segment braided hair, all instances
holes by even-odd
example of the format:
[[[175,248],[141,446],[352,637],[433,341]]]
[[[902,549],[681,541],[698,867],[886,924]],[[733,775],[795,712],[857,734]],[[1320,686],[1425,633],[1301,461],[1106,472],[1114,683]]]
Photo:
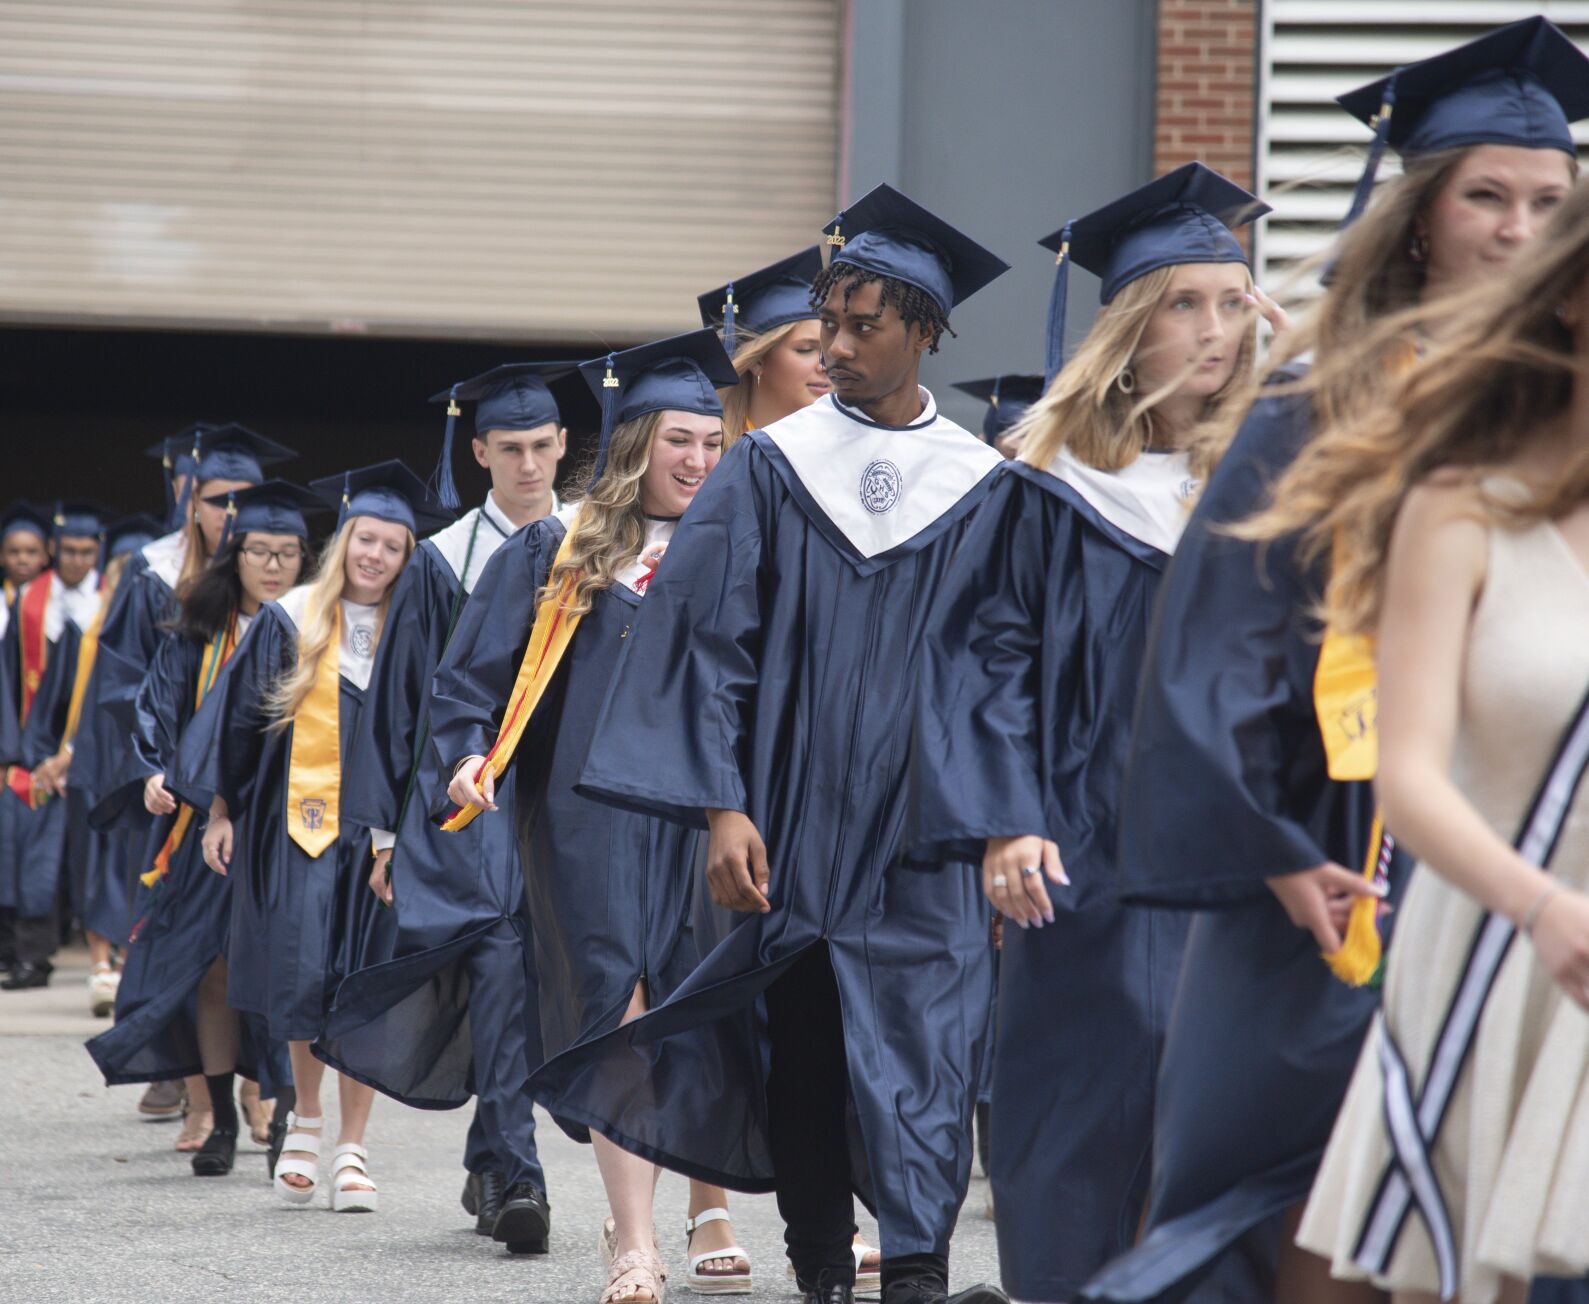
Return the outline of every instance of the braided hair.
[[[833,262],[817,274],[813,281],[810,301],[814,307],[820,307],[834,287],[843,282],[843,305],[848,310],[851,297],[858,288],[874,282],[880,284],[883,303],[893,303],[906,327],[918,326],[929,341],[929,352],[936,353],[943,333],[955,336],[945,312],[931,295],[911,283],[843,262]]]

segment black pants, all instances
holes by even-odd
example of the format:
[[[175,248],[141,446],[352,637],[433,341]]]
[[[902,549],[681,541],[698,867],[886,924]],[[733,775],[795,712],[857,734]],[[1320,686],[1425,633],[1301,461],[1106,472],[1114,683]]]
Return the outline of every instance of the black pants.
[[[822,943],[807,950],[764,994],[771,1051],[767,1094],[769,1142],[774,1166],[777,1204],[784,1223],[789,1257],[803,1286],[810,1287],[825,1273],[827,1281],[854,1281],[854,1263],[851,1247],[856,1230],[847,1133],[848,1077],[839,994],[827,947]]]
[[[19,963],[30,963],[41,967],[48,964],[60,943],[60,922],[58,909],[53,909],[48,915],[37,918],[28,918],[17,914],[14,923],[16,954]]]

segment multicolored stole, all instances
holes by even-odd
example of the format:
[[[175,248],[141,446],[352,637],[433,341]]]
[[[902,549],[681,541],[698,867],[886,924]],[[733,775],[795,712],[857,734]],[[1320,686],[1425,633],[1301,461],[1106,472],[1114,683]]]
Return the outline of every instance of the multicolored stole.
[[[532,715],[572,641],[582,617],[567,612],[579,574],[566,574],[554,594],[539,602],[526,653],[519,667],[500,731],[475,778],[477,785],[487,768],[500,780]],[[444,831],[457,831],[469,825],[483,808],[471,803],[452,812],[441,826]],[[568,557],[575,528],[571,522],[553,562],[553,571]]]
[[[21,691],[18,718],[19,727],[25,724],[48,662],[49,645],[46,635],[46,616],[52,589],[53,572],[46,570],[23,588],[17,609]],[[12,765],[7,768],[5,785],[32,810],[47,799],[47,794],[36,798],[31,772],[24,767]]]
[[[317,665],[314,680],[293,718],[288,775],[287,810],[288,835],[310,858],[318,857],[338,839],[340,824],[340,729],[339,722],[342,607],[339,599],[333,609],[330,637]]]
[[[200,707],[237,645],[237,615],[235,608],[225,626],[205,647],[195,694],[195,711]],[[152,869],[140,875],[140,881],[147,887],[153,887],[169,874],[171,857],[180,847],[192,822],[194,809],[183,803],[172,828],[156,856]],[[93,626],[97,633],[98,618]]]

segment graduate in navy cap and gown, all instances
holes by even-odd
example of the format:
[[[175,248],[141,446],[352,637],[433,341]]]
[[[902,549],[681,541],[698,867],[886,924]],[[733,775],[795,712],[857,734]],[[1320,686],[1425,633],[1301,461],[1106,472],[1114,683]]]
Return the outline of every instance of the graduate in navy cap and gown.
[[[589,490],[579,504],[523,530],[501,548],[488,564],[436,674],[432,710],[433,747],[457,810],[439,806],[446,838],[483,821],[502,820],[495,793],[511,760],[518,845],[534,932],[543,1050],[552,1059],[611,1030],[671,994],[699,959],[689,923],[699,836],[651,816],[613,812],[575,793],[574,783],[613,673],[666,544],[720,457],[723,435],[718,388],[735,381],[731,362],[712,331],[701,330],[588,362],[580,369],[603,405],[602,434]],[[608,1275],[602,1298],[660,1299],[662,1278],[651,1215],[656,1169],[599,1135],[592,1138],[613,1217],[602,1242]],[[732,1241],[722,1191],[691,1183],[687,1281],[712,1293],[746,1293],[752,1286],[750,1262]],[[553,1115],[576,1137],[586,1137],[583,1118],[542,1097]]]
[[[273,1163],[274,1190],[289,1204],[309,1204],[321,1182],[320,1090],[325,1068],[311,1052],[337,981],[350,970],[390,951],[396,923],[368,891],[369,833],[341,810],[342,777],[394,583],[413,550],[417,532],[448,519],[434,497],[402,463],[391,461],[314,482],[316,492],[339,508],[338,527],[321,552],[315,578],[263,607],[185,731],[164,785],[179,800],[210,812],[202,847],[210,869],[233,877],[234,910],[228,952],[228,1001],[236,1009],[264,1016],[271,1036],[289,1042],[294,1100],[279,1158]],[[362,1137],[375,1092],[363,1084],[339,1078],[341,1134],[330,1164],[330,1206],[334,1212],[369,1211],[378,1205]]]
[[[1161,588],[1124,784],[1119,859],[1127,899],[1197,909],[1166,1043],[1156,1106],[1154,1176],[1143,1241],[1089,1282],[1086,1298],[1121,1302],[1178,1299],[1247,1232],[1284,1230],[1273,1297],[1278,1301],[1373,1299],[1364,1284],[1331,1282],[1326,1263],[1289,1243],[1376,1005],[1384,902],[1404,876],[1404,860],[1378,828],[1371,786],[1377,755],[1371,647],[1320,629],[1313,615],[1326,578],[1284,539],[1261,549],[1221,530],[1254,514],[1314,427],[1344,419],[1417,358],[1416,340],[1387,356],[1382,367],[1311,386],[1303,358],[1358,344],[1376,317],[1495,274],[1539,231],[1575,181],[1570,120],[1589,116],[1589,61],[1544,18],[1516,23],[1340,98],[1343,106],[1376,126],[1375,143],[1319,307],[1286,336],[1273,361],[1285,387],[1254,402],[1208,483]],[[1378,152],[1388,145],[1402,154],[1403,173],[1368,204]]]
[[[427,741],[429,684],[468,599],[492,555],[517,531],[559,508],[553,481],[568,438],[549,382],[573,370],[573,363],[505,364],[435,396],[449,407],[439,477],[443,504],[457,506],[451,478],[451,435],[465,403],[474,422],[473,458],[490,472],[491,487],[483,502],[419,545],[395,587],[346,771],[343,798],[348,817],[371,828],[375,853],[370,888],[397,910],[397,945],[390,961],[351,973],[340,986],[316,1053],[339,1070],[419,1108],[451,1108],[477,1097],[463,1162],[468,1172],[463,1202],[480,1233],[521,1252],[546,1250],[546,1182],[536,1149],[533,1112],[522,1082],[542,1059],[524,887],[512,817],[478,821],[456,835],[443,834],[429,819],[430,797],[439,785]],[[498,805],[511,812],[511,789],[503,789]]]
[[[1021,421],[1018,456],[996,482],[934,598],[918,684],[910,773],[912,854],[922,860],[979,862],[979,885],[1005,919],[992,1095],[990,1177],[998,1218],[1001,1272],[1012,1300],[1058,1304],[1071,1299],[1097,1268],[1133,1243],[1146,1199],[1158,1060],[1184,945],[1187,915],[1121,905],[1114,856],[1121,778],[1143,649],[1159,583],[1187,519],[1196,485],[1186,449],[1195,429],[1232,395],[1244,397],[1254,361],[1256,295],[1236,228],[1268,211],[1251,194],[1193,162],[1070,224],[1047,243],[1061,249],[1060,279],[1074,263],[1101,277],[1103,311],[1072,359],[1063,362],[1064,290],[1050,324],[1051,385]]]
[[[633,631],[581,775],[581,792],[710,832],[707,873],[717,900],[746,914],[676,994],[641,1019],[543,1069],[536,1094],[661,1164],[747,1190],[775,1190],[804,1299],[828,1304],[853,1298],[854,1192],[875,1209],[881,1229],[883,1297],[891,1304],[946,1299],[949,1239],[970,1178],[972,1112],[993,984],[991,913],[970,875],[900,867],[913,680],[929,601],[1002,459],[981,440],[945,419],[917,380],[920,358],[943,338],[951,308],[1007,269],[1002,261],[900,193],[881,185],[827,226],[832,261],[812,285],[832,393],[734,446],[681,525]],[[723,1084],[707,1111],[688,1096],[701,1080]],[[1002,1300],[996,1287],[973,1287],[957,1300]],[[750,1016],[762,1001],[764,1029]]]
[[[1042,396],[1045,386],[1043,375],[1031,373],[1008,373],[982,379],[955,383],[955,388],[988,404],[980,430],[983,439],[1007,459],[1016,458],[1019,448],[1016,431],[1022,417],[1033,403]]]

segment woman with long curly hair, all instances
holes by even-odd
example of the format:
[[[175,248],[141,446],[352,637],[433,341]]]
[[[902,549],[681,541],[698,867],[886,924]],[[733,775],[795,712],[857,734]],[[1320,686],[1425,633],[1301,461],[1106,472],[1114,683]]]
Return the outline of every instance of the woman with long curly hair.
[[[435,676],[431,736],[455,807],[444,829],[494,816],[497,783],[514,760],[515,813],[535,940],[543,1044],[547,1060],[636,1017],[672,992],[699,960],[691,929],[691,877],[701,835],[650,816],[612,811],[576,793],[575,779],[637,611],[672,533],[723,452],[723,412],[716,390],[735,381],[731,361],[711,330],[702,330],[585,363],[581,369],[604,407],[603,434],[588,494],[574,507],[523,529],[496,552],[480,578]],[[657,1168],[587,1128],[579,1099],[538,1098],[571,1135],[592,1140],[612,1214],[600,1240],[607,1273],[601,1304],[658,1304],[666,1274],[658,1255],[651,1216]],[[690,1254],[688,1283],[715,1293],[749,1293],[750,1263],[740,1248],[728,1243]],[[696,1224],[727,1220],[723,1192],[692,1182]]]
[[[1326,1263],[1290,1242],[1374,1009],[1383,899],[1404,876],[1405,864],[1374,815],[1373,663],[1361,641],[1338,629],[1324,639],[1313,615],[1326,559],[1307,560],[1286,540],[1264,546],[1230,536],[1226,527],[1250,517],[1311,435],[1372,406],[1416,360],[1422,340],[1403,331],[1368,358],[1358,348],[1378,320],[1484,280],[1495,286],[1573,188],[1577,165],[1568,119],[1588,113],[1589,62],[1546,20],[1532,18],[1340,97],[1347,110],[1376,123],[1377,145],[1398,149],[1404,167],[1338,240],[1323,299],[1276,350],[1277,388],[1223,424],[1238,431],[1213,473],[1166,577],[1147,654],[1124,787],[1118,863],[1127,900],[1196,909],[1166,1042],[1156,1105],[1153,1189],[1142,1243],[1089,1282],[1085,1298],[1143,1302],[1195,1279],[1228,1250],[1255,1255],[1258,1280],[1283,1304],[1377,1299],[1371,1287],[1331,1280]],[[1224,442],[1216,435],[1193,451],[1208,465]],[[1283,1232],[1277,1264],[1266,1263],[1275,1230]],[[1365,201],[1372,183],[1372,163],[1358,192]],[[1350,351],[1351,371],[1330,364]]]
[[[396,461],[314,482],[315,492],[340,507],[338,527],[321,552],[315,579],[266,604],[186,731],[165,785],[177,798],[210,812],[202,843],[206,864],[222,875],[237,863],[227,991],[231,1007],[264,1018],[270,1035],[289,1045],[294,1096],[287,1134],[272,1165],[275,1191],[289,1204],[308,1204],[320,1185],[320,1089],[325,1067],[310,1053],[340,975],[390,939],[391,923],[364,887],[370,831],[341,818],[341,763],[360,710],[392,585],[414,547],[416,529],[447,519],[420,480]],[[338,1213],[375,1210],[378,1198],[362,1139],[374,1090],[343,1077],[339,1083],[341,1133],[331,1167],[330,1208]]]

